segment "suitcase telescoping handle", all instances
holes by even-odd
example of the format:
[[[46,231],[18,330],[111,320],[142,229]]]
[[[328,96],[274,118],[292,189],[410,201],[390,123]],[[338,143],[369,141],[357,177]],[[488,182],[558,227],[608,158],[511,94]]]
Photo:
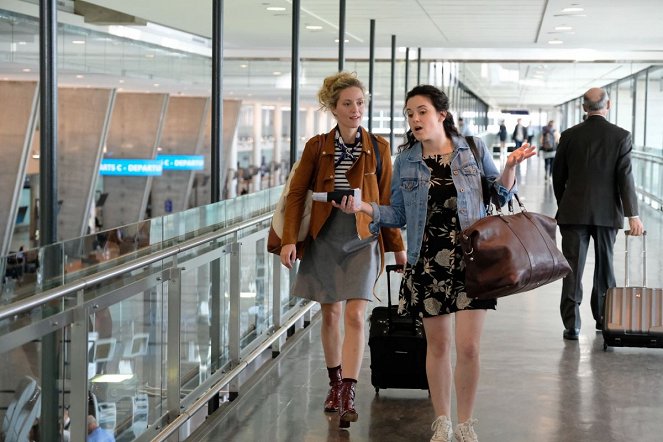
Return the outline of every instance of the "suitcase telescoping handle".
[[[387,311],[388,325],[390,329],[393,327],[392,315],[391,290],[390,273],[393,271],[403,270],[403,266],[399,265],[386,265],[387,287],[388,291],[387,295],[387,299],[388,307]],[[414,316],[415,315],[411,315],[412,327],[412,333],[416,336],[416,320]]]
[[[629,254],[630,245],[629,238],[631,236],[630,230],[626,230],[625,233],[625,286],[630,288]],[[646,287],[646,231],[643,231],[642,237],[643,241],[641,257],[642,277],[642,287]]]
[[[388,306],[391,310],[391,288],[390,277],[390,272],[395,271],[402,270],[404,266],[398,265],[386,265],[387,281],[387,285],[388,291],[387,296]]]

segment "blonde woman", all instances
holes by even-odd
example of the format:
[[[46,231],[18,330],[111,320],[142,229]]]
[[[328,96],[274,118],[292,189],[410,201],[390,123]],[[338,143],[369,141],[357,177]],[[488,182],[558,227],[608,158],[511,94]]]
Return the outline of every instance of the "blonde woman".
[[[296,243],[307,191],[330,192],[337,190],[361,189],[362,200],[386,205],[389,201],[392,170],[390,149],[386,140],[371,134],[361,126],[366,102],[365,88],[353,73],[341,72],[325,79],[318,96],[322,109],[331,112],[338,124],[327,134],[315,136],[307,142],[298,167],[292,179],[285,212],[285,223],[280,257],[283,265],[291,269],[298,256],[302,257],[293,290],[295,296],[313,300],[321,304],[322,318],[321,339],[328,372],[330,389],[324,404],[325,412],[339,412],[340,428],[346,428],[358,419],[355,403],[355,391],[365,346],[364,324],[367,305],[372,298],[374,286],[383,266],[385,252],[394,252],[396,264],[407,262],[399,229],[383,228],[374,236],[369,230],[370,216],[361,213],[347,214],[333,207],[332,203],[313,201],[309,236],[304,254]],[[344,336],[340,333],[343,320]]]

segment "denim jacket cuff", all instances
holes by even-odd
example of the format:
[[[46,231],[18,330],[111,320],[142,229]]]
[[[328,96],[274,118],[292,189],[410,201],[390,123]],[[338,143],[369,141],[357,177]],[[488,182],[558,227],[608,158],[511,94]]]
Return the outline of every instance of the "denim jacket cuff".
[[[371,205],[373,212],[372,217],[372,221],[369,225],[369,229],[372,234],[379,234],[380,230],[380,212],[378,204],[374,202],[370,202],[369,204]]]

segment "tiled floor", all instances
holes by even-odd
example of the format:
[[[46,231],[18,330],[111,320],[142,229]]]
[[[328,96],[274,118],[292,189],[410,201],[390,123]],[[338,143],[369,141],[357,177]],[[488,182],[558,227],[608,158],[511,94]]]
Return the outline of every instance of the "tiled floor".
[[[482,371],[475,412],[480,440],[491,442],[663,442],[663,349],[617,348],[604,352],[602,336],[595,332],[588,299],[581,305],[585,326],[578,341],[563,341],[558,308],[561,280],[531,292],[499,300],[497,311],[489,312],[482,339]],[[339,430],[337,416],[322,413],[322,403],[327,391],[325,366],[319,338],[320,324],[315,320],[301,338],[252,389],[241,394],[232,408],[211,417],[190,439],[200,441],[395,441],[428,441],[431,435],[430,426],[434,416],[426,391],[381,389],[378,396],[370,383],[370,355],[367,347],[356,396],[360,420],[347,431]],[[553,214],[555,209],[551,185],[542,180],[542,163],[533,158],[523,169],[520,179],[520,191],[529,210]],[[663,230],[663,213],[642,207],[642,216],[649,234],[648,286],[663,286],[660,244]],[[623,251],[624,235],[619,233],[615,253],[618,284],[623,284]],[[590,253],[584,279],[587,294],[591,289],[593,259]]]

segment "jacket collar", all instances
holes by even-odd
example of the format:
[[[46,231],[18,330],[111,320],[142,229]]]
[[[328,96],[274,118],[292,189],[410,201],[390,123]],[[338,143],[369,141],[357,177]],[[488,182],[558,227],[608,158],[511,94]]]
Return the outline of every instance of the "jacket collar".
[[[421,142],[417,141],[413,146],[406,151],[407,153],[406,160],[412,162],[421,162],[423,159],[423,148]],[[470,148],[466,140],[463,136],[458,136],[452,135],[452,141],[454,145],[454,149],[458,151]]]

